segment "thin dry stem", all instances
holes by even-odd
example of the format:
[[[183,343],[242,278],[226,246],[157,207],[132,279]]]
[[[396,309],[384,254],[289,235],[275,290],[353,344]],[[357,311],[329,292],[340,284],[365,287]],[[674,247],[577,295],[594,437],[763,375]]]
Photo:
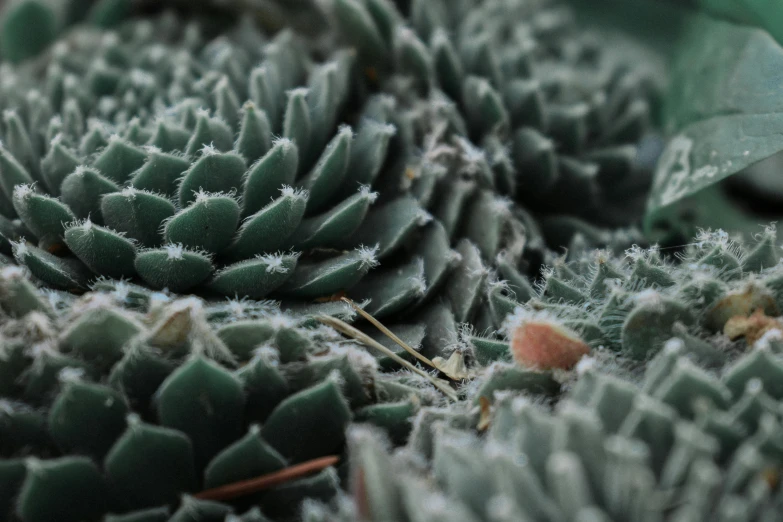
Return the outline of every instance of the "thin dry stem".
[[[254,493],[324,469],[335,464],[340,460],[337,456],[328,456],[309,461],[258,477],[251,479],[214,488],[197,493],[194,497],[200,499],[221,501],[232,499]]]
[[[458,399],[456,392],[447,382],[432,376],[426,372],[418,368],[395,353],[382,345],[367,335],[337,318],[324,315],[319,315],[314,318],[322,323],[335,329],[347,336],[359,341],[367,346],[377,349],[403,366],[423,377],[429,381],[449,398],[456,402]]]
[[[402,340],[380,322],[350,299],[345,296],[340,299],[350,305],[355,311],[372,324],[385,335],[391,339],[414,357],[431,367],[444,373],[446,376],[455,381],[461,380],[457,376],[451,375],[445,371],[428,358],[420,353]]]

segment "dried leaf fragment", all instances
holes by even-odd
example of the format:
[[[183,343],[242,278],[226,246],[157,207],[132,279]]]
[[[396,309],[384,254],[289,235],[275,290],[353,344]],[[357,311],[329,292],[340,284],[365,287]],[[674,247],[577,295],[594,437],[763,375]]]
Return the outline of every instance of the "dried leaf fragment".
[[[724,334],[732,340],[734,340],[744,337],[749,345],[753,344],[763,336],[767,332],[774,329],[783,330],[783,322],[779,319],[770,317],[765,314],[763,309],[759,308],[749,317],[742,315],[732,316],[726,323],[723,330]]]
[[[585,355],[590,354],[590,347],[581,339],[577,333],[552,321],[534,319],[523,322],[514,328],[511,338],[511,351],[515,361],[522,365],[542,369],[570,369]]]

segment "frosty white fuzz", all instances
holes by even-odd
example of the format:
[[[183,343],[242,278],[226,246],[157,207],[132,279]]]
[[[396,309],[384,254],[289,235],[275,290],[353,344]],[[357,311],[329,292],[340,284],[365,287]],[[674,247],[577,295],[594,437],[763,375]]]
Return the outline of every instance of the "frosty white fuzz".
[[[301,199],[305,199],[309,196],[309,192],[307,190],[300,188],[296,188],[289,186],[285,185],[280,189],[281,193],[282,198],[283,197],[301,200]]]
[[[372,191],[370,185],[361,185],[359,191],[360,195],[371,203],[374,203],[377,199],[380,193]]]
[[[360,246],[358,250],[359,256],[363,267],[368,267],[372,268],[376,267],[379,263],[377,256],[379,250],[379,246],[375,245],[377,246],[371,247]]]
[[[176,244],[168,244],[163,246],[163,248],[166,252],[168,260],[182,260],[184,256],[183,255],[185,250],[183,245],[180,243]]]

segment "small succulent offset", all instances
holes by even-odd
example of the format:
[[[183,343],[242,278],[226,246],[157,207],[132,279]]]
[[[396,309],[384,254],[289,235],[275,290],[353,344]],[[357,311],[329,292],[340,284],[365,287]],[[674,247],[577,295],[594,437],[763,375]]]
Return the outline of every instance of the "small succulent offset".
[[[760,520],[775,519],[783,454],[779,436],[783,268],[773,226],[750,243],[706,230],[672,259],[637,232],[660,139],[648,123],[662,89],[654,75],[624,51],[621,39],[581,29],[568,5],[554,0],[384,0],[163,2],[12,0],[6,8],[0,39],[0,502],[0,518],[18,522],[306,520],[310,521],[733,520],[750,511]],[[225,503],[205,494],[321,458],[340,459],[340,464]],[[361,319],[382,319],[381,334]]]

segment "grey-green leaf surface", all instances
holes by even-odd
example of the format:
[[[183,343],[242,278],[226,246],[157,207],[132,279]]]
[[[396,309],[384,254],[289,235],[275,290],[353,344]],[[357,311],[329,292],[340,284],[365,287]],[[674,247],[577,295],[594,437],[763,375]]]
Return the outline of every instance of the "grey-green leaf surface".
[[[763,159],[783,150],[783,90],[779,83],[779,72],[783,66],[783,48],[765,31],[700,16],[695,19],[679,46],[681,52],[675,63],[664,119],[666,128],[671,137],[659,161],[649,201],[645,223],[648,233],[663,238],[678,228],[677,203]]]

